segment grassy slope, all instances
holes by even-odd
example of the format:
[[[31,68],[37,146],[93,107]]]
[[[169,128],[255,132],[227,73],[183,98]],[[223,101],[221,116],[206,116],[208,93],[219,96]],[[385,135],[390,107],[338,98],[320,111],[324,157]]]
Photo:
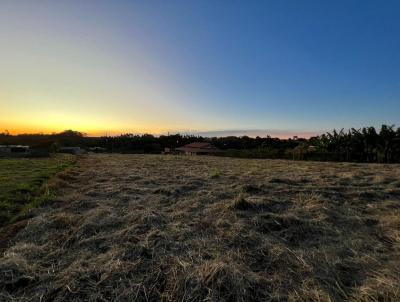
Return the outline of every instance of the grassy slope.
[[[30,159],[14,159],[0,158],[0,226],[16,220],[19,215],[33,207],[37,206],[48,198],[51,193],[45,185],[47,180],[55,174],[63,170],[73,162],[74,157],[67,155],[58,155],[50,158]]]
[[[60,193],[64,201],[33,217],[0,259],[0,300],[35,301],[302,301],[400,301],[400,166],[335,163],[295,162],[278,160],[251,160],[224,158],[135,155],[98,155],[86,157],[62,178],[65,182]]]

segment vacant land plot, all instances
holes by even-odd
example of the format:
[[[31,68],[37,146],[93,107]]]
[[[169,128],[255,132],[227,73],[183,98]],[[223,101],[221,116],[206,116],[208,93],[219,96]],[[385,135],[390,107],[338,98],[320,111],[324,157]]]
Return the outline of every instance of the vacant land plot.
[[[27,210],[39,204],[44,198],[48,198],[49,192],[47,187],[43,187],[43,183],[56,173],[61,171],[71,164],[74,159],[74,156],[62,155],[58,155],[50,158],[30,159],[20,158],[14,159],[0,158],[0,226],[1,226],[16,218],[22,211]]]
[[[262,301],[343,301],[400,301],[400,165],[370,165],[364,164],[295,162],[275,160],[253,160],[207,157],[191,157],[136,155],[96,155],[81,158],[79,165],[57,180],[59,188],[58,202],[41,209],[15,238],[0,259],[0,300],[37,301]]]

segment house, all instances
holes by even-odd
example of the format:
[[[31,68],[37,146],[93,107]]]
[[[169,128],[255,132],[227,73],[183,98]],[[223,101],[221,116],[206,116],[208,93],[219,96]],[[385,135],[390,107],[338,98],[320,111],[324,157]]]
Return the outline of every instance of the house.
[[[185,154],[188,155],[213,155],[223,152],[217,148],[209,143],[205,142],[194,142],[175,149],[175,150]]]
[[[5,156],[17,155],[21,155],[21,156],[29,154],[29,146],[17,145],[0,145],[0,155]]]

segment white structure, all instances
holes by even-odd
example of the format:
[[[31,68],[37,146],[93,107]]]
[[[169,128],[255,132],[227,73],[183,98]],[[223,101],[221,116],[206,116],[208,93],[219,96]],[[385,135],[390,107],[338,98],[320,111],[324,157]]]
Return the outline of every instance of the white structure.
[[[29,146],[17,145],[0,145],[0,155],[4,155],[19,154],[25,154],[29,153]]]

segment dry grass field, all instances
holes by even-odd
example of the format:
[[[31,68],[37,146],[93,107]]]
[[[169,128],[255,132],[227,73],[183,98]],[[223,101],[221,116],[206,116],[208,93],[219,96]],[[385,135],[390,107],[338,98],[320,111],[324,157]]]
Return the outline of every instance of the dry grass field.
[[[209,157],[192,157],[145,155],[88,155],[80,158],[75,167],[59,175],[53,182],[58,189],[57,199],[51,204],[34,211],[24,228],[12,239],[0,260],[0,301],[302,301],[400,301],[400,165],[388,165],[339,163],[296,162],[279,160],[257,160]]]

